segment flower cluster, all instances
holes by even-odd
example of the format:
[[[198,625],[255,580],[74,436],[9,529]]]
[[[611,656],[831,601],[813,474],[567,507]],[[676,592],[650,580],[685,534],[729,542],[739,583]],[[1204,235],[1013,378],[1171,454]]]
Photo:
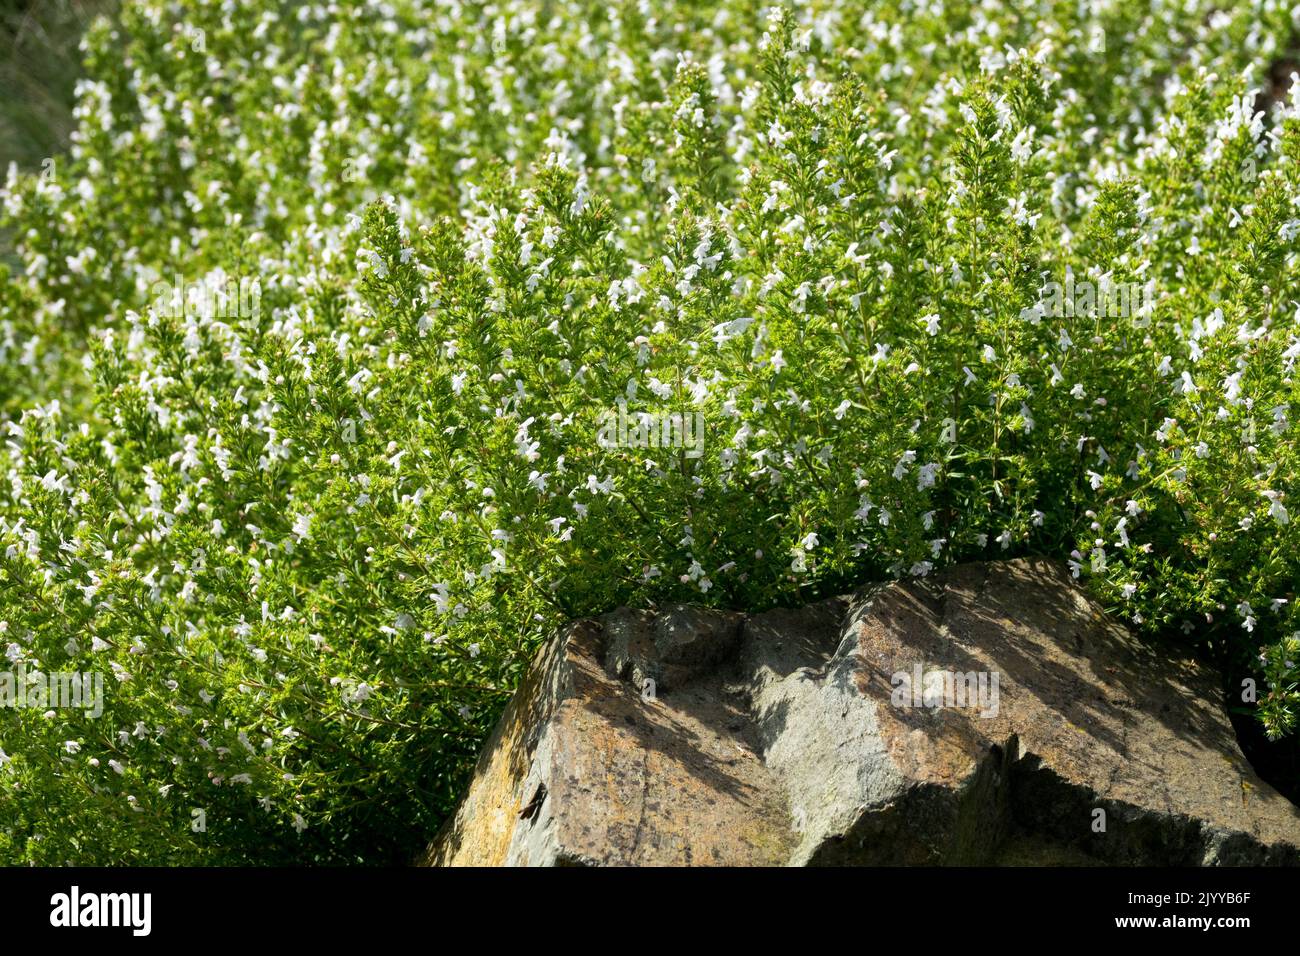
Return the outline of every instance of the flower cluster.
[[[1298,709],[1297,380],[1300,338],[1300,83],[1288,99],[1269,71],[1298,23],[1276,0],[1079,5],[807,2],[767,9],[741,0],[615,5],[568,1],[308,3],[136,0],[89,32],[73,147],[57,178],[11,172],[0,199],[21,266],[0,276],[0,647],[15,667],[105,674],[102,717],[75,710],[0,710],[0,853],[31,862],[391,862],[408,858],[445,815],[531,653],[565,618],[669,599],[755,609],[965,561],[1039,552],[1061,556],[1134,626],[1186,632],[1263,681],[1257,712],[1273,737],[1294,730]],[[258,308],[166,307],[154,287],[177,274],[211,291],[255,279]],[[699,421],[699,441],[602,441],[611,408],[633,422]],[[1143,290],[1125,309],[1060,297],[1083,287]]]

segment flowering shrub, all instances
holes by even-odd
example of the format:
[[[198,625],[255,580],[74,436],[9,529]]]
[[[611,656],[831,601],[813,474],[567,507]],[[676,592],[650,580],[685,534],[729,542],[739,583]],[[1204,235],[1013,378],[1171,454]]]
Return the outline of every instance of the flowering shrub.
[[[9,174],[2,207],[22,265],[0,279],[0,641],[12,670],[104,673],[103,716],[41,704],[0,710],[0,854],[28,862],[378,862],[406,860],[442,819],[533,649],[565,619],[626,604],[681,600],[755,609],[966,560],[1034,552],[1060,555],[1132,624],[1211,646],[1260,683],[1256,714],[1275,738],[1296,727],[1299,542],[1290,510],[1299,459],[1295,364],[1300,355],[1300,94],[1285,98],[1271,64],[1285,59],[1300,11],[1269,0],[1222,10],[1206,2],[1072,5],[818,0],[788,9],[751,3],[420,2],[302,3],[137,0],[89,31],[73,149],[45,174]]]

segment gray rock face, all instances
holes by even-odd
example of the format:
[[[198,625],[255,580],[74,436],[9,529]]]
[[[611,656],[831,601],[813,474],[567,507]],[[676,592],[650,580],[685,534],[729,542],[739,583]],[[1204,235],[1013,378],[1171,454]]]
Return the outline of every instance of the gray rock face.
[[[873,586],[854,596],[750,616],[676,606],[655,612],[620,609],[596,621],[576,622],[543,649],[482,754],[470,792],[423,857],[433,865],[1221,864],[1300,864],[1300,811],[1256,777],[1237,747],[1212,675],[1173,649],[1140,640],[1106,617],[1058,565],[1022,560],[962,566],[928,579]]]

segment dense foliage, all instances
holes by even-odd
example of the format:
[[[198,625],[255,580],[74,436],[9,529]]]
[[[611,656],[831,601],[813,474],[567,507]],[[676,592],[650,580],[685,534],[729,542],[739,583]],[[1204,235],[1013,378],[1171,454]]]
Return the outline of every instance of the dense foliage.
[[[408,859],[439,823],[532,649],[564,619],[625,604],[680,600],[753,608],[977,558],[1055,553],[1133,624],[1215,649],[1259,681],[1258,717],[1275,738],[1296,726],[1300,555],[1294,508],[1300,344],[1300,99],[1281,94],[1300,10],[1279,2],[808,2],[785,8],[750,2],[136,0],[88,32],[73,151],[44,170],[10,174],[2,205],[22,266],[0,281],[0,640],[11,668],[105,673],[103,716],[59,708],[0,709],[0,859],[41,863],[383,861]],[[598,441],[605,415],[622,404],[631,418],[701,413],[704,451]],[[255,281],[255,297],[211,294]]]

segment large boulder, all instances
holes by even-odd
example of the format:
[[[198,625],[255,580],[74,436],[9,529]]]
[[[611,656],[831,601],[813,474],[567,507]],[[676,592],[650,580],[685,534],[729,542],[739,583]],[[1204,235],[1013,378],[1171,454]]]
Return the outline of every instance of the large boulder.
[[[1238,748],[1213,675],[1172,647],[1138,638],[1110,618],[1054,562],[1022,560],[961,566],[930,578],[868,587],[858,595],[750,616],[676,606],[655,612],[621,609],[598,620],[573,623],[542,650],[481,756],[468,795],[423,856],[433,865],[1114,864],[1300,864],[1300,811],[1255,775]]]

